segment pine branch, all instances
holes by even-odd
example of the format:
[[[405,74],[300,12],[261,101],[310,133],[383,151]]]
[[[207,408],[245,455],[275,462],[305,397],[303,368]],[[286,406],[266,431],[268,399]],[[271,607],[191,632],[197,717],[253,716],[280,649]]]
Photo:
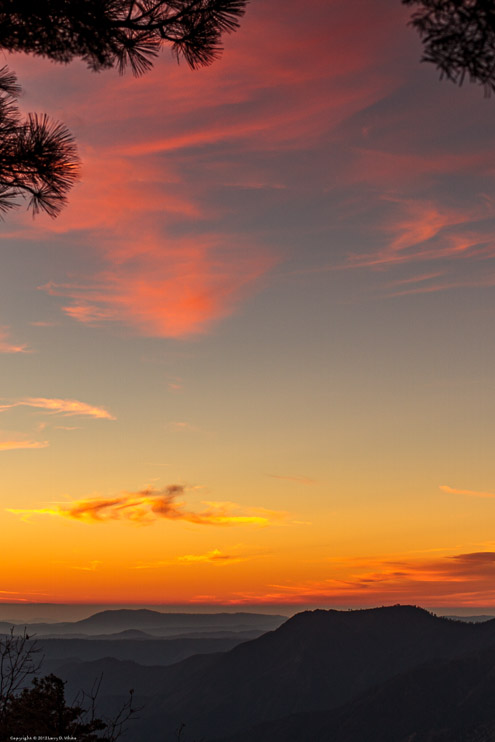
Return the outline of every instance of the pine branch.
[[[79,160],[73,137],[63,124],[51,121],[47,115],[29,114],[26,120],[22,120],[14,96],[20,92],[15,77],[3,67],[0,71],[0,113],[0,216],[18,205],[19,197],[27,199],[29,209],[35,214],[43,210],[54,218],[66,202],[67,194],[79,176]]]

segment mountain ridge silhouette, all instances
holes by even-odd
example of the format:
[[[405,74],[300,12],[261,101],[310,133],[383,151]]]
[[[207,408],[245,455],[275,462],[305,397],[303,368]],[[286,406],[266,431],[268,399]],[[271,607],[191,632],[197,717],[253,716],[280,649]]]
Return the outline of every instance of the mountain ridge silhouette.
[[[169,735],[170,740],[180,724],[186,722],[189,737],[230,741],[244,729],[255,730],[257,725],[275,722],[295,714],[334,713],[373,689],[422,665],[457,660],[495,647],[495,620],[477,624],[440,618],[423,609],[412,606],[393,606],[352,611],[305,611],[290,618],[278,628],[221,654],[194,656],[174,665],[160,668],[125,666],[117,662],[81,663],[75,668],[65,667],[68,688],[88,676],[88,663],[93,672],[103,671],[107,681],[103,693],[109,697],[123,691],[125,686],[134,688],[136,701],[145,704],[141,719],[135,722],[132,742],[144,739],[154,742]]]

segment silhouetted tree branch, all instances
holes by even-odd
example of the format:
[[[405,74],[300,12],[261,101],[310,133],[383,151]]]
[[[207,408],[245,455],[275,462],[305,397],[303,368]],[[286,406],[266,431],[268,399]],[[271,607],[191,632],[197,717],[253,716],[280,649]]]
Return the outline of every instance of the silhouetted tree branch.
[[[5,718],[7,708],[10,698],[18,692],[26,683],[27,679],[34,675],[39,671],[43,659],[39,657],[40,649],[27,633],[25,629],[20,636],[14,636],[14,627],[11,627],[9,634],[0,636],[0,726]]]
[[[0,213],[17,206],[19,197],[27,198],[29,207],[35,214],[41,210],[55,217],[66,202],[66,195],[78,176],[79,161],[73,139],[69,131],[61,124],[51,121],[47,115],[29,114],[27,119],[23,119],[18,108],[16,99],[20,92],[15,76],[4,66],[0,71]]]
[[[176,742],[186,742],[182,735],[187,725],[183,722],[181,722],[181,723],[178,727],[175,732],[176,737]],[[194,742],[205,742],[205,738],[203,736],[201,739],[196,741],[197,740],[191,741]]]
[[[236,30],[248,0],[96,0],[45,0],[37,3],[30,0],[4,0],[0,5],[0,47],[10,51],[21,51],[47,57],[58,62],[66,63],[77,57],[82,58],[93,71],[116,66],[122,73],[129,64],[135,75],[140,75],[149,69],[163,44],[169,44],[177,59],[183,57],[192,68],[211,64],[221,54],[221,35]]]
[[[127,699],[113,717],[101,720],[96,718],[96,711],[97,701],[100,691],[103,678],[103,672],[96,678],[90,691],[82,691],[80,695],[83,698],[81,702],[86,710],[85,712],[90,723],[98,722],[102,723],[105,731],[101,739],[107,742],[116,742],[123,733],[129,721],[137,715],[142,709],[142,707],[135,707],[133,703],[134,697],[134,690],[130,689]]]
[[[124,731],[129,721],[141,710],[133,706],[133,698],[134,690],[131,688],[127,699],[113,718],[106,721],[106,729],[104,739],[110,742],[116,742],[120,737]]]
[[[487,94],[495,88],[495,3],[491,0],[402,0],[404,4],[414,8],[411,20],[411,24],[418,32],[424,45],[423,61],[435,64],[440,71],[441,75],[461,85],[466,77],[473,82],[483,85]]]

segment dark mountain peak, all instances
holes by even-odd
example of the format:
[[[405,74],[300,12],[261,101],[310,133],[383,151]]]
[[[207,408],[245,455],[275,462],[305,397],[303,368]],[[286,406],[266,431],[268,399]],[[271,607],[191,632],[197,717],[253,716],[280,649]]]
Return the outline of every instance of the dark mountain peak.
[[[278,631],[289,631],[311,629],[331,630],[332,626],[341,628],[346,626],[355,630],[368,628],[375,625],[381,627],[391,624],[396,624],[405,629],[407,624],[432,623],[443,620],[424,609],[413,605],[405,605],[397,604],[397,605],[372,608],[340,610],[332,609],[326,610],[322,609],[308,610],[296,614],[282,625]]]
[[[353,621],[366,623],[370,621],[383,623],[385,621],[395,622],[396,621],[408,621],[426,623],[433,623],[437,621],[438,617],[423,608],[413,605],[396,604],[391,606],[383,606],[374,608],[354,610],[345,612]]]

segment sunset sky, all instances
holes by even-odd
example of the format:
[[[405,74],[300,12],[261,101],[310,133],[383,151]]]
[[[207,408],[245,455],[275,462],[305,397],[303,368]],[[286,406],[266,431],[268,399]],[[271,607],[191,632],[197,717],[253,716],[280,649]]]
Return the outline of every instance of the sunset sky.
[[[0,280],[0,523],[2,546],[0,600],[38,602],[366,605],[407,602],[428,606],[495,606],[495,350],[493,340],[495,305],[495,98],[485,98],[481,87],[443,82],[434,67],[420,63],[421,45],[399,0],[307,0],[252,0],[238,32],[226,38],[224,56],[209,68],[193,72],[164,50],[152,72],[138,79],[111,71],[94,75],[81,62],[63,66],[24,56],[4,57],[23,87],[22,110],[44,112],[68,126],[78,141],[83,176],[57,220],[19,210],[3,220]]]

